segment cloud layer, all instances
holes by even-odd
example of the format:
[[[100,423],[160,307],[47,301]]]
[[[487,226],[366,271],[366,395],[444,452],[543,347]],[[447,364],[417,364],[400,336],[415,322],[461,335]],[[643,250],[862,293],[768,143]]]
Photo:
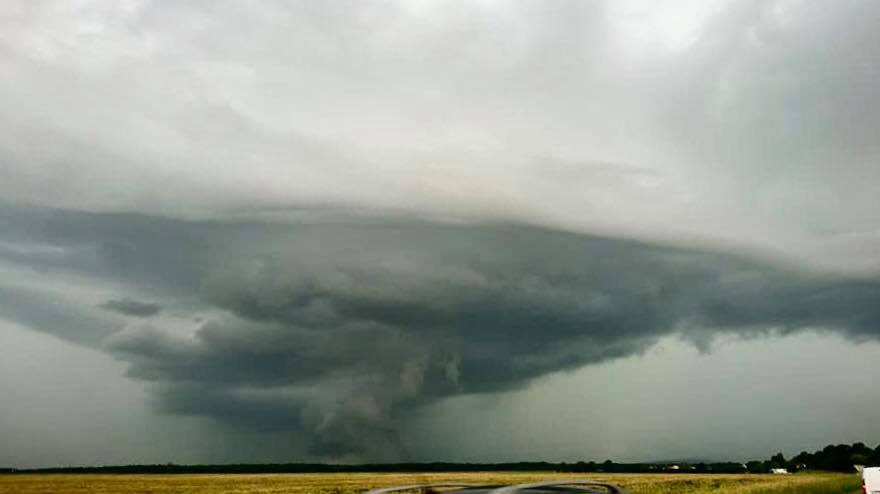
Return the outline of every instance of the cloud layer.
[[[157,213],[180,217],[214,217],[290,208],[335,207],[537,223],[588,232],[667,239],[694,238],[773,248],[835,268],[880,271],[877,145],[872,132],[880,125],[875,89],[879,41],[875,26],[880,10],[874,2],[850,0],[818,5],[800,1],[670,2],[661,8],[650,2],[432,2],[308,3],[262,0],[243,7],[230,2],[196,1],[171,6],[160,2],[100,0],[81,4],[65,1],[5,2],[0,19],[0,88],[6,96],[0,104],[0,195],[10,201],[79,209]]]

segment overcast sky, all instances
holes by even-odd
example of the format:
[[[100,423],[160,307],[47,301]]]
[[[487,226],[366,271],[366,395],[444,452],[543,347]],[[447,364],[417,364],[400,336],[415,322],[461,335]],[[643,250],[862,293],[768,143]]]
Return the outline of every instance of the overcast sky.
[[[880,4],[872,1],[468,1],[10,1],[0,4],[0,392],[0,467],[148,462],[655,459],[672,458],[744,459],[850,441],[879,442],[880,398],[867,377],[880,374],[880,42]]]

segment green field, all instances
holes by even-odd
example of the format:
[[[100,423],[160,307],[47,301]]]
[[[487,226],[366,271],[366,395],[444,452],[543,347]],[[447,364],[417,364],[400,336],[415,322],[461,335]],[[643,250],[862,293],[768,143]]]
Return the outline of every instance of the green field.
[[[485,473],[379,474],[362,473],[342,474],[290,474],[120,475],[58,474],[18,474],[0,475],[0,494],[62,494],[66,493],[87,494],[147,494],[211,494],[218,493],[241,494],[307,493],[330,494],[358,493],[376,487],[445,481],[453,481],[494,484],[503,483],[516,483],[569,478],[585,478],[611,482],[623,487],[633,494],[670,494],[679,493],[696,494],[720,492],[738,494],[853,494],[860,491],[860,480],[855,474],[803,473],[791,475],[657,474],[586,474],[581,476],[531,472],[493,472]]]

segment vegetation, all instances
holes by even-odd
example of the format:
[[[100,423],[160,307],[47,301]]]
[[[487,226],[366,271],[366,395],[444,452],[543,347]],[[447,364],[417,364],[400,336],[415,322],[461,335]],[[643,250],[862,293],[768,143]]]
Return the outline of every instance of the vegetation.
[[[269,464],[178,465],[174,464],[105,466],[93,467],[68,467],[14,470],[18,473],[46,473],[61,474],[66,473],[89,474],[205,474],[234,473],[238,474],[279,473],[389,473],[466,472],[531,472],[590,473],[594,472],[613,473],[653,473],[667,471],[669,465],[662,463],[651,464],[643,463],[617,463],[607,460],[601,463],[591,462],[559,463],[541,462],[481,463],[459,463],[443,462],[421,463],[347,464],[323,464],[301,463]],[[746,473],[746,468],[743,463],[725,462],[723,463],[681,463],[681,469],[675,473]]]
[[[565,478],[589,478],[618,484],[633,494],[697,494],[720,492],[728,494],[854,494],[860,491],[860,477],[853,473],[853,464],[880,465],[880,446],[874,450],[861,443],[850,445],[833,445],[812,453],[803,452],[788,460],[780,452],[767,460],[739,463],[676,462],[674,471],[669,463],[643,464],[619,464],[610,461],[565,463],[531,462],[496,464],[417,463],[358,465],[294,464],[221,465],[145,465],[29,470],[0,469],[0,491],[21,494],[64,493],[77,494],[172,494],[213,494],[219,492],[237,494],[264,494],[279,493],[304,494],[354,494],[378,487],[447,481],[493,484],[506,484]],[[814,470],[790,475],[767,475],[770,468],[787,468],[791,471]]]
[[[460,473],[391,474],[387,473],[371,474],[361,473],[218,475],[42,475],[34,474],[0,475],[0,491],[21,494],[67,493],[72,494],[172,494],[213,494],[221,492],[235,494],[266,494],[279,493],[302,494],[355,494],[376,487],[445,481],[454,481],[493,484],[517,483],[573,477],[556,473],[516,472],[466,472]],[[824,473],[804,473],[796,475],[702,474],[684,476],[672,474],[599,474],[588,476],[593,479],[611,482],[623,487],[633,494],[704,494],[721,492],[732,494],[854,494],[859,488],[859,477],[854,474]]]
[[[812,453],[802,452],[791,459],[790,463],[797,465],[803,465],[810,469],[847,472],[851,471],[853,465],[880,466],[880,444],[873,450],[861,442],[850,445],[830,445],[819,451]]]
[[[526,462],[504,463],[452,463],[448,462],[367,464],[353,465],[301,463],[266,464],[186,465],[167,464],[153,465],[133,465],[90,467],[68,467],[24,470],[0,469],[0,472],[38,473],[121,474],[197,474],[220,473],[256,474],[303,473],[464,472],[543,472],[552,471],[562,473],[647,473],[670,472],[671,462],[645,463],[617,463],[607,460],[601,463],[580,461],[575,463]],[[815,470],[845,472],[853,472],[853,465],[880,465],[880,445],[873,450],[861,442],[850,445],[830,445],[813,453],[803,452],[788,460],[780,452],[766,460],[743,463],[735,462],[675,462],[677,468],[673,473],[768,473],[774,468],[785,468],[792,472],[803,470]]]

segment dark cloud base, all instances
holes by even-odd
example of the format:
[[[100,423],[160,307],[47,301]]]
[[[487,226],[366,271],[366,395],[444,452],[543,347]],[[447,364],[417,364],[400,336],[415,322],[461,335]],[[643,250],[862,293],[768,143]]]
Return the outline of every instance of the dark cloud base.
[[[129,376],[152,383],[157,409],[167,413],[208,416],[233,426],[278,431],[309,444],[310,453],[323,458],[389,460],[402,454],[395,433],[395,421],[430,401],[457,394],[496,392],[520,388],[538,376],[641,353],[666,334],[679,333],[701,345],[721,333],[747,334],[822,329],[860,340],[880,335],[880,281],[819,274],[729,254],[561,232],[519,225],[452,225],[416,221],[299,223],[193,222],[145,216],[100,214],[5,207],[0,210],[1,240],[15,249],[0,252],[2,263],[82,276],[131,288],[102,306],[130,318],[128,326],[108,326],[97,339],[95,325],[83,330],[65,324],[64,313],[40,318],[38,301],[2,315],[80,343],[100,346],[129,364]],[[95,307],[66,307],[53,309],[91,318]],[[139,293],[166,294],[159,303],[137,302]]]

